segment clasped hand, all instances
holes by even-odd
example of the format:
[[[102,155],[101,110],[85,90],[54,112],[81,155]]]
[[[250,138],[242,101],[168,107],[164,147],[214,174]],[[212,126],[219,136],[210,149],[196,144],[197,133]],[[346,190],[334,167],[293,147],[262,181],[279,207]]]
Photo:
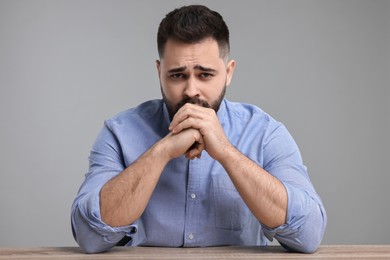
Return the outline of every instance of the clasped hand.
[[[214,110],[210,108],[206,108],[188,103],[181,107],[175,115],[169,127],[170,132],[167,137],[170,139],[168,151],[173,159],[183,154],[189,159],[200,158],[203,150],[206,150],[210,156],[217,160],[223,155],[224,148],[229,144],[216,114]]]

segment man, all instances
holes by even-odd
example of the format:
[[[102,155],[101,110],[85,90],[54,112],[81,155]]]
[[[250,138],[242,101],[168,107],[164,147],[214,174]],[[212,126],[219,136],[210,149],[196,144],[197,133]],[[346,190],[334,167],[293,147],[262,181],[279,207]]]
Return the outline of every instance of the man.
[[[149,101],[107,120],[92,149],[90,156],[90,168],[72,207],[72,226],[75,239],[85,252],[91,253],[105,251],[118,244],[154,246],[189,247],[231,245],[267,245],[274,237],[287,249],[300,252],[314,252],[320,244],[326,225],[326,212],[309,179],[297,146],[284,126],[253,105],[230,102],[224,98],[226,87],[230,84],[236,62],[229,59],[229,31],[221,16],[203,6],[186,6],[171,12],[161,21],[158,32],[158,43],[159,59],[157,67],[163,99]]]

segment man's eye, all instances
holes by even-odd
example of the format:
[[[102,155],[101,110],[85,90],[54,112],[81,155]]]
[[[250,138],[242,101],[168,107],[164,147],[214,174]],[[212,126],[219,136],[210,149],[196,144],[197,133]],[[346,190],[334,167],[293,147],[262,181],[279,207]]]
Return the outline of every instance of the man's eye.
[[[171,74],[170,77],[172,79],[184,79],[185,77],[185,75],[180,73],[178,74]]]
[[[201,73],[200,76],[202,78],[209,78],[213,76],[213,74],[207,73]]]

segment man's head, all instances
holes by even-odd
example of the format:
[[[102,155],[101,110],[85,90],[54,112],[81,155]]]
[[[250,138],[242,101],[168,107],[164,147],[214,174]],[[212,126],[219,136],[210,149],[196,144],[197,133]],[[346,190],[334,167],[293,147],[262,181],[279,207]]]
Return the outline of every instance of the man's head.
[[[217,12],[209,10],[207,7],[197,5],[182,7],[171,12],[161,21],[158,33],[158,47],[160,59],[156,62],[159,75],[162,94],[165,103],[172,118],[179,108],[186,103],[190,103],[197,104],[204,107],[210,107],[217,111],[224,96],[226,88],[230,83],[235,65],[233,60],[229,61],[229,32],[227,27],[221,16]]]
[[[167,14],[165,18],[161,22],[159,26],[157,37],[158,50],[160,59],[164,56],[165,47],[168,40],[172,40],[184,43],[192,44],[197,43],[207,38],[211,38],[217,41],[219,48],[221,57],[227,60],[229,56],[230,49],[229,38],[229,30],[221,15],[216,12],[211,10],[205,6],[199,5],[193,5],[189,6],[185,6],[174,10]]]

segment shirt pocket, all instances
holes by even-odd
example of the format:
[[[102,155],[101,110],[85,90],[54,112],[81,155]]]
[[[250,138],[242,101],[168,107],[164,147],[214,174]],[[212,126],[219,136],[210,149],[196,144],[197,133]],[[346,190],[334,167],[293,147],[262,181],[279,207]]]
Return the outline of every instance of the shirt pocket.
[[[248,208],[226,173],[224,174],[219,174],[212,177],[213,188],[214,202],[215,206],[216,226],[218,228],[233,230],[239,230],[243,228],[248,222],[250,217],[250,212]]]

